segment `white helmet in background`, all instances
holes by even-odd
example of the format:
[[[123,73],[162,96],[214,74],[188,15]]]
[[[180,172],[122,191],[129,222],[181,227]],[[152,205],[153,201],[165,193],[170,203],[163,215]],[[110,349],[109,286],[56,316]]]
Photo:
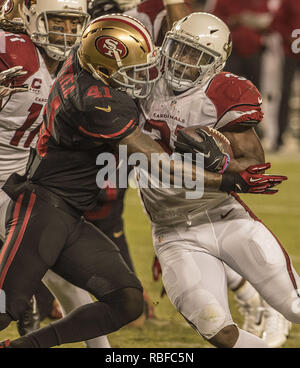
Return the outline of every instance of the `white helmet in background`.
[[[67,57],[70,50],[75,43],[79,43],[83,30],[86,26],[89,19],[89,16],[87,12],[87,0],[24,0],[22,7],[21,5],[20,13],[24,23],[26,31],[35,44],[44,48],[49,57],[56,60],[63,60]],[[49,16],[71,17],[78,18],[77,33],[68,34],[63,32],[60,30],[49,30]],[[51,36],[62,36],[63,42],[61,43],[54,43],[50,41]],[[71,37],[74,41],[72,45],[67,41]]]
[[[210,78],[218,73],[223,69],[228,58],[231,52],[232,46],[230,30],[224,22],[215,16],[209,13],[197,12],[185,17],[174,24],[170,32],[166,34],[161,50],[164,76],[174,91],[183,91],[198,85],[204,85]]]

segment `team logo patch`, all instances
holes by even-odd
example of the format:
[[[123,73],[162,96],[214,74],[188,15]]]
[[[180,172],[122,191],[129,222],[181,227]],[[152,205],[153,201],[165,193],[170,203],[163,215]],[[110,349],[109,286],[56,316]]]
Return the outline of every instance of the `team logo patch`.
[[[124,44],[117,39],[113,37],[109,36],[101,36],[103,37],[99,37],[96,41],[96,47],[97,49],[102,55],[115,59],[114,52],[116,51],[119,55],[121,59],[125,57],[128,53],[128,50],[125,44]]]
[[[4,9],[5,13],[5,14],[9,14],[13,9],[14,8],[14,4],[13,0],[10,0],[6,2],[5,5]]]

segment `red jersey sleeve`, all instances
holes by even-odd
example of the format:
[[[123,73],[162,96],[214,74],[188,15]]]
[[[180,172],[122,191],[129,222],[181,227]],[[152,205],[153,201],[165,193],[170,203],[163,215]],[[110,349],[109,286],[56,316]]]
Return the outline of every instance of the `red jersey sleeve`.
[[[147,14],[150,19],[152,24],[153,24],[154,21],[158,13],[160,13],[164,8],[163,1],[161,0],[147,0],[139,4],[137,8],[138,12]]]
[[[17,34],[6,32],[0,32],[0,72],[15,66],[23,66],[23,70],[27,71],[27,74],[21,77],[18,77],[15,84],[16,86],[24,84],[26,80],[38,70],[40,66],[39,61],[37,50],[35,46],[27,35],[23,34]]]
[[[212,79],[206,91],[206,94],[215,106],[216,110],[217,120],[214,128],[224,130],[232,127],[236,125],[244,125],[251,126],[255,125],[261,121],[263,117],[263,113],[261,109],[262,98],[256,87],[248,80],[230,73],[222,72]]]

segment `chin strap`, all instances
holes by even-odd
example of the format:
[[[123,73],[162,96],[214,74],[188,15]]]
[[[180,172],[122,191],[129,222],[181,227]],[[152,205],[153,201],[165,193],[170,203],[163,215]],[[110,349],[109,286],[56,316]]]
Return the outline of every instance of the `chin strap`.
[[[89,68],[92,73],[92,75],[95,79],[100,80],[107,85],[109,85],[109,84],[96,70],[93,66],[93,65],[89,63],[87,64]]]

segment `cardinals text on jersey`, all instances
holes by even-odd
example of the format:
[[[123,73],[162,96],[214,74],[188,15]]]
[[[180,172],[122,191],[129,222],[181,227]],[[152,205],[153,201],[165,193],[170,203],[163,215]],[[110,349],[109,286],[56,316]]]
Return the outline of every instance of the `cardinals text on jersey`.
[[[248,80],[226,72],[221,72],[211,79],[204,88],[195,87],[177,96],[169,89],[165,80],[161,79],[149,99],[142,102],[141,107],[142,112],[140,121],[143,132],[159,142],[166,151],[170,153],[174,150],[174,143],[179,129],[195,125],[202,125],[221,130],[231,129],[235,125],[254,125],[261,121],[263,116],[261,109],[261,97],[255,86]],[[228,197],[227,193],[217,192],[205,192],[201,199],[186,199],[184,189],[141,188],[141,195],[146,209],[153,222],[169,222],[180,221],[184,218],[189,221],[203,211],[216,206]]]

